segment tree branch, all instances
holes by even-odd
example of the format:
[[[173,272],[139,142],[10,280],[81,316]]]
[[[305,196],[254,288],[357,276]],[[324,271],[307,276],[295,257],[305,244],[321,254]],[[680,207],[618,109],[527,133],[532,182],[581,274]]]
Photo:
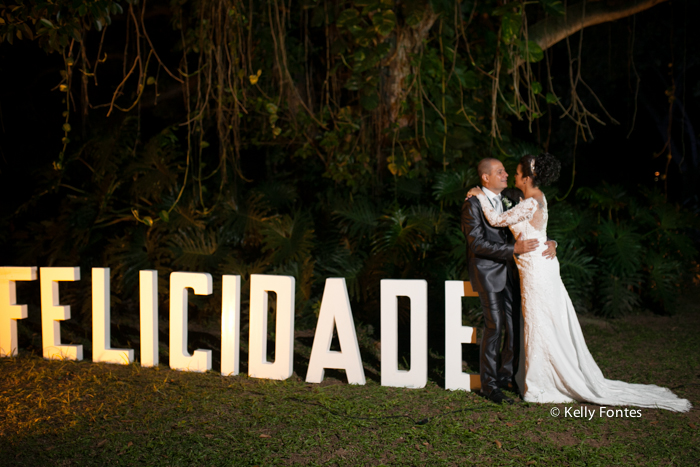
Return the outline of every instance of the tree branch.
[[[630,16],[669,0],[629,0],[627,1],[616,1],[586,2],[584,10],[584,2],[567,7],[565,16],[551,16],[529,27],[529,39],[537,43],[544,51],[560,41],[584,28]]]

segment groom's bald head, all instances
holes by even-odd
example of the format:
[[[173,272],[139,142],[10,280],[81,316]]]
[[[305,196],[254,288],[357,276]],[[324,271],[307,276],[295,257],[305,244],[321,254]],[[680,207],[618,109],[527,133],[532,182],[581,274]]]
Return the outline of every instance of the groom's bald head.
[[[494,163],[501,163],[498,159],[488,157],[481,160],[478,165],[477,169],[479,178],[481,179],[482,175],[487,174],[485,175],[490,175],[492,171]]]
[[[484,158],[479,163],[477,168],[479,177],[483,187],[487,188],[495,193],[500,193],[503,189],[507,187],[507,177],[508,175],[502,163],[498,159],[492,158]]]

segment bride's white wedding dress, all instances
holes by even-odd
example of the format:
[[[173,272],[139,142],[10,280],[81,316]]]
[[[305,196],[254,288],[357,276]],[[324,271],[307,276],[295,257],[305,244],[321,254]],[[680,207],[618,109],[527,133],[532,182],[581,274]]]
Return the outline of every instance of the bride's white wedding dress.
[[[516,257],[521,280],[523,325],[523,335],[519,370],[516,379],[525,401],[543,403],[565,403],[575,401],[586,401],[605,406],[634,406],[664,409],[686,413],[692,407],[690,402],[677,396],[668,389],[654,385],[634,384],[606,379],[587,348],[576,313],[560,275],[558,259],[548,259],[541,254],[547,248],[545,244],[548,215],[546,198],[541,205],[533,198],[528,198],[502,214],[497,214],[484,194],[478,196],[486,218],[491,225],[499,227],[509,227],[517,239],[521,233],[523,239],[538,239],[540,243],[537,250]]]

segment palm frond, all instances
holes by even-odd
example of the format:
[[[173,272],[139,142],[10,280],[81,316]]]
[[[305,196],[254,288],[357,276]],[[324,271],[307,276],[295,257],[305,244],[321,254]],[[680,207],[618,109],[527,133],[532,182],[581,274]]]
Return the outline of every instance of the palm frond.
[[[181,199],[173,211],[170,215],[169,222],[173,230],[193,229],[202,230],[206,228],[206,223],[203,218],[202,213],[197,210],[195,203],[192,199]]]
[[[692,239],[685,233],[674,231],[667,231],[661,233],[661,238],[659,243],[663,245],[665,243],[669,246],[663,250],[670,253],[675,252],[686,262],[695,260],[698,256],[698,251]]]
[[[646,294],[652,301],[660,306],[667,312],[674,312],[680,286],[678,279],[680,275],[680,263],[665,257],[657,252],[650,252],[645,259],[645,269],[647,273],[647,286],[644,290]]]
[[[602,275],[599,287],[601,299],[601,315],[608,317],[620,317],[630,312],[638,306],[641,302],[640,296],[634,291],[634,286],[639,283],[641,278],[637,275],[625,277],[626,276]]]
[[[110,239],[104,252],[105,263],[111,266],[112,270],[113,284],[112,288],[114,292],[132,295],[138,290],[139,276],[139,271],[146,269],[156,269],[162,274],[168,274],[171,270],[169,266],[172,259],[171,252],[167,245],[167,238],[164,232],[156,228],[147,229],[143,224],[138,224],[127,233]],[[164,283],[159,285],[164,288]],[[167,289],[161,291],[166,293]]]
[[[640,240],[640,236],[635,232],[633,227],[623,222],[617,224],[611,221],[605,221],[599,226],[598,233],[598,238],[601,248],[600,262],[604,265],[605,269],[616,275],[627,275],[635,273],[639,270],[642,250]]]
[[[621,186],[613,184],[609,184],[605,181],[595,188],[583,187],[578,189],[576,194],[579,199],[588,200],[590,207],[598,209],[602,213],[607,214],[608,219],[611,220],[613,211],[616,213],[628,205],[629,201],[626,191]]]
[[[561,244],[567,244],[575,239],[581,239],[581,235],[586,235],[588,229],[586,227],[587,217],[586,213],[576,208],[566,201],[552,204],[549,209],[549,219],[547,227],[547,231],[549,236]]]
[[[631,198],[628,207],[631,218],[634,219],[635,223],[639,225],[642,232],[653,230],[657,227],[656,220],[649,205],[645,200],[641,200],[638,198]]]
[[[170,238],[170,244],[172,248],[174,258],[173,265],[178,268],[182,268],[189,271],[203,271],[216,270],[219,265],[228,252],[226,248],[220,245],[219,239],[216,231],[210,230],[188,229],[179,231]]]
[[[444,232],[450,223],[449,221],[450,217],[449,213],[439,210],[436,206],[424,205],[417,205],[411,207],[409,210],[409,215],[422,225],[432,226],[432,234],[439,234]]]
[[[259,246],[262,240],[262,229],[275,215],[271,213],[271,209],[261,193],[251,193],[243,203],[237,204],[231,199],[223,203],[223,217],[222,226],[223,230],[227,232],[227,238],[236,243],[241,242],[250,246]]]
[[[386,253],[404,262],[410,262],[418,251],[421,257],[430,248],[429,241],[440,223],[439,217],[436,210],[432,208],[416,207],[407,210],[400,208],[388,212],[382,218],[379,229],[373,241],[373,254]]]
[[[655,239],[652,232],[649,233],[655,241],[657,249],[661,249],[670,252],[668,253],[677,252],[682,257],[689,258],[693,258],[697,256],[698,252],[692,241],[686,234],[687,230],[695,227],[699,224],[697,218],[689,213],[681,211],[678,207],[673,206],[669,204],[659,204],[652,206],[650,212],[654,219],[656,225],[655,234]]]
[[[508,153],[509,157],[513,159],[518,162],[523,157],[527,155],[532,155],[536,156],[542,152],[542,148],[538,145],[530,142],[525,141],[521,141],[512,145]]]
[[[253,274],[266,274],[270,273],[270,255],[263,255],[251,261],[246,261],[236,252],[229,252],[222,260],[218,271],[222,274],[231,275],[241,275],[241,312],[246,314],[249,310],[249,304],[250,276]]]
[[[475,168],[468,168],[470,169],[450,172],[442,172],[436,175],[433,187],[433,195],[436,200],[442,202],[447,206],[462,205],[466,196],[467,191],[473,186],[477,184],[479,180]]]
[[[281,181],[266,181],[257,186],[253,191],[255,194],[259,193],[265,201],[267,205],[278,211],[280,210],[294,205],[297,200],[299,195],[295,186]]]
[[[105,176],[111,176],[120,172],[129,160],[133,159],[134,151],[139,135],[139,123],[138,118],[129,116],[123,119],[114,132],[108,132],[106,137],[96,137],[92,139],[85,145],[77,156],[85,159],[91,166],[94,179],[98,179]]]
[[[660,229],[664,231],[668,231],[692,227],[693,226],[692,217],[685,215],[677,208],[667,203],[654,205],[652,206],[650,212],[655,218]]]
[[[178,182],[183,183],[179,178],[181,173],[184,169],[178,167],[178,163],[181,159],[181,153],[177,144],[177,138],[170,128],[166,128],[159,134],[149,140],[140,153],[139,159],[131,163],[125,172],[125,176],[133,180],[131,187],[132,195],[137,199],[145,198],[159,203],[164,196],[176,194]]]
[[[581,313],[583,304],[591,293],[591,287],[597,267],[593,261],[594,257],[586,253],[584,249],[580,247],[576,247],[576,242],[571,240],[566,243],[561,243],[557,251],[557,257],[560,264],[561,277],[573,303],[577,305],[576,310]]]
[[[313,222],[310,216],[301,212],[297,212],[293,216],[285,215],[273,218],[265,222],[261,230],[263,241],[262,251],[271,253],[273,263],[279,264],[288,261],[302,261],[312,253],[314,235]]]
[[[420,230],[412,226],[408,225],[408,214],[399,207],[396,211],[390,212],[382,217],[381,228],[374,241],[373,253],[380,252],[395,248],[413,240],[423,240],[420,237]],[[414,245],[419,242],[413,241]]]
[[[466,240],[463,233],[458,225],[453,225],[447,229],[443,237],[445,241],[444,254],[442,258],[445,263],[446,280],[466,280],[466,272],[467,268],[466,257]]]
[[[295,278],[295,313],[297,317],[308,316],[313,303],[311,299],[315,262],[311,257],[307,257],[302,261],[289,261],[271,270],[271,274],[291,276]]]
[[[339,222],[340,231],[353,239],[364,237],[369,237],[374,231],[378,224],[379,215],[376,210],[376,206],[363,198],[352,201],[346,206],[338,208],[334,211],[335,216]]]
[[[366,255],[362,250],[354,254],[348,246],[343,244],[340,240],[322,242],[317,251],[316,262],[320,278],[323,282],[327,277],[342,277],[346,279],[346,283],[350,297],[359,301],[360,296],[359,279],[363,268]]]
[[[234,275],[240,275],[243,282],[248,281],[251,274],[266,274],[269,270],[270,260],[269,255],[256,258],[254,261],[244,261],[239,254],[231,253],[224,258],[219,269],[221,274]],[[247,290],[249,289],[242,284],[242,290]]]
[[[422,183],[420,178],[397,177],[396,182],[396,188],[397,194],[402,198],[412,201],[419,200],[421,196],[423,189]]]

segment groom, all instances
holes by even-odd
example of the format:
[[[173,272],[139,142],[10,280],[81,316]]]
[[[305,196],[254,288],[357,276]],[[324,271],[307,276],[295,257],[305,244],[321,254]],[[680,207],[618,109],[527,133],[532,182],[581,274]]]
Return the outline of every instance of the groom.
[[[485,218],[479,201],[475,196],[465,200],[462,208],[461,227],[467,241],[467,254],[468,270],[472,288],[479,294],[484,314],[484,328],[480,351],[480,374],[482,394],[492,401],[499,404],[504,402],[512,404],[513,400],[502,393],[501,389],[515,389],[514,377],[517,370],[520,346],[520,325],[521,305],[520,282],[514,256],[534,251],[539,243],[537,239],[515,241],[508,228],[492,227]],[[493,158],[485,158],[478,164],[478,172],[482,185],[482,189],[499,215],[518,200],[501,200],[501,193],[507,186],[508,175],[501,162]],[[556,241],[546,241],[547,249],[542,255],[552,258],[556,255]],[[498,362],[502,326],[505,330],[499,369]]]

